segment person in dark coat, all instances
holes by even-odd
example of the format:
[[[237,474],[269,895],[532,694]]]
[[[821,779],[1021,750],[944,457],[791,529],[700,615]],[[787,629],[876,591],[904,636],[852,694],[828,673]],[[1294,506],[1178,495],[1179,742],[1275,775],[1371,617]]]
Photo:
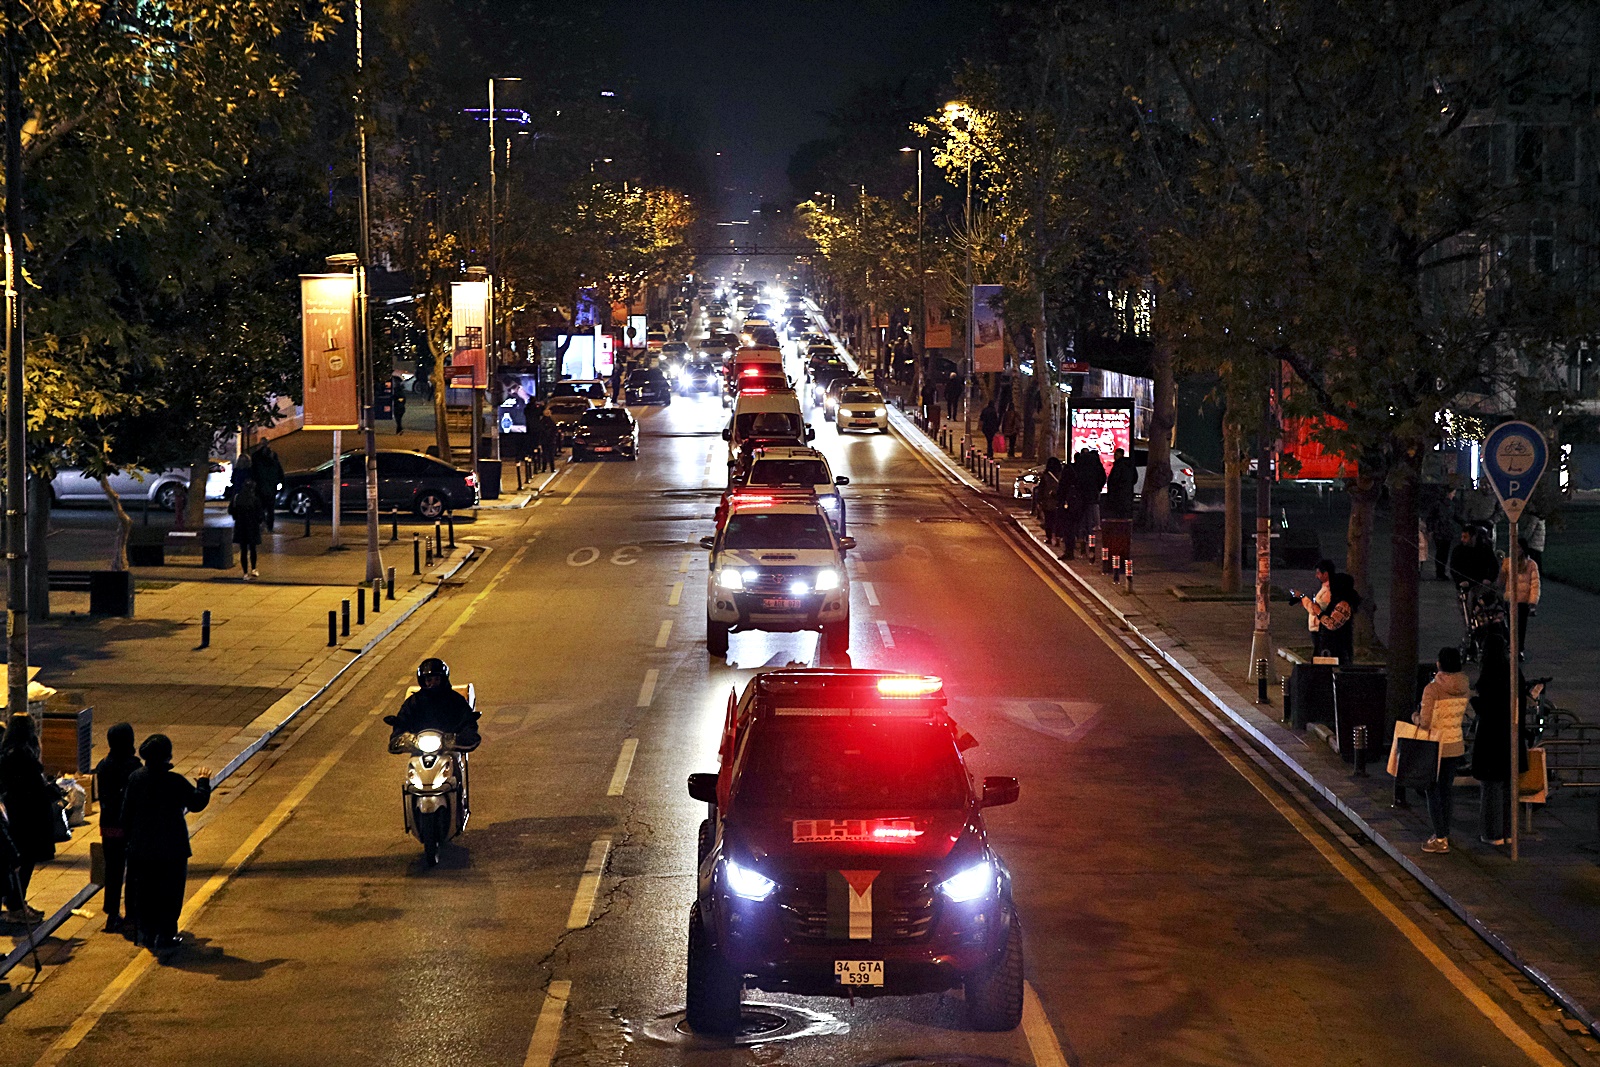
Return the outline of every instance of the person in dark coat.
[[[961,378],[955,372],[951,372],[945,384],[946,418],[953,420],[957,417],[957,410],[963,394],[963,384]]]
[[[1106,484],[1106,469],[1097,450],[1084,447],[1073,460],[1073,472],[1076,477],[1078,492],[1082,502],[1082,515],[1077,528],[1078,536],[1083,539],[1098,526],[1101,493]]]
[[[542,414],[539,421],[540,431],[540,444],[543,455],[544,469],[554,470],[560,447],[560,428],[547,409]]]
[[[60,793],[46,773],[42,764],[34,721],[27,712],[10,715],[4,738],[0,742],[0,802],[5,805],[10,836],[16,852],[16,859],[6,886],[6,919],[12,922],[37,921],[43,914],[26,906],[26,897],[34,867],[53,858],[56,851],[56,827],[59,821]]]
[[[1115,450],[1112,466],[1106,477],[1107,507],[1112,516],[1119,519],[1133,518],[1135,503],[1135,489],[1138,479],[1138,472],[1134,459],[1119,448]]]
[[[1053,544],[1059,535],[1058,522],[1058,500],[1061,489],[1064,465],[1058,457],[1051,456],[1046,462],[1035,492],[1034,504],[1042,523],[1047,546]]]
[[[979,422],[984,438],[985,447],[988,457],[992,459],[994,454],[994,438],[999,429],[1001,421],[1000,415],[992,398],[981,411]]]
[[[278,493],[284,479],[285,471],[280,458],[268,441],[264,441],[252,452],[252,474],[258,496],[262,506],[265,530],[271,533],[274,529]]]
[[[152,734],[138,749],[145,765],[130,774],[122,812],[131,885],[136,896],[134,907],[140,943],[157,952],[178,945],[178,927],[191,851],[185,813],[202,811],[210,798],[210,771],[201,767],[194,785],[172,769],[172,744],[164,734]]]
[[[396,435],[403,434],[403,425],[407,402],[405,397],[399,388],[395,388],[392,403],[392,411]]]
[[[103,909],[107,917],[106,932],[117,932],[132,926],[133,910],[128,907],[126,922],[123,917],[123,891],[126,866],[126,842],[123,818],[124,801],[129,777],[142,765],[134,749],[135,734],[129,723],[117,723],[107,731],[109,753],[93,768],[100,807],[100,827],[105,870]]]
[[[257,577],[258,548],[262,541],[261,528],[264,514],[260,497],[247,487],[236,492],[229,504],[229,513],[233,520],[233,543],[239,547],[239,558],[243,580],[248,581]]]
[[[1512,813],[1510,786],[1510,685],[1512,676],[1506,639],[1500,632],[1491,632],[1485,639],[1480,672],[1471,703],[1478,716],[1469,771],[1480,783],[1481,837],[1487,843],[1500,846],[1508,840]],[[1525,738],[1519,729],[1518,751],[1519,772],[1528,769]],[[1518,684],[1523,681],[1518,670]]]
[[[1059,496],[1059,516],[1058,523],[1062,546],[1061,560],[1070,560],[1075,557],[1078,544],[1086,534],[1088,517],[1090,513],[1089,505],[1077,480],[1071,477],[1064,477]]]

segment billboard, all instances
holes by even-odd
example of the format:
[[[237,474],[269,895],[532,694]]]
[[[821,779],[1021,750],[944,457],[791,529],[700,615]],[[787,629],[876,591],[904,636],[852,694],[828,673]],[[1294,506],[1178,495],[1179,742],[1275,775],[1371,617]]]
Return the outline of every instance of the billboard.
[[[302,275],[303,428],[323,430],[353,430],[359,427],[359,394],[354,336],[355,320],[356,278],[353,274]]]
[[[974,285],[973,290],[973,368],[975,372],[999,372],[1005,370],[1004,351],[1004,319],[998,305],[1002,289],[1000,285]]]
[[[953,347],[952,327],[945,302],[935,297],[926,299],[925,318],[924,347],[930,349],[945,349]]]
[[[643,314],[630,314],[627,319],[626,348],[644,348],[646,344],[647,324],[647,317]]]
[[[486,349],[485,332],[489,293],[487,280],[456,281],[452,286],[452,353],[449,375],[449,385],[454,388],[486,388]]]
[[[1132,455],[1133,400],[1124,398],[1074,398],[1069,405],[1068,461],[1086,447],[1097,453],[1108,474],[1114,459],[1115,450],[1120,448],[1125,455]]]

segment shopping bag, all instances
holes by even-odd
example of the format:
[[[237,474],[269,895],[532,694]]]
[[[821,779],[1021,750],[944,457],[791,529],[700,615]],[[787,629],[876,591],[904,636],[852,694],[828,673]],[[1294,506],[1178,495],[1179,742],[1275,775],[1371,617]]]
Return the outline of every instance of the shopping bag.
[[[1430,788],[1437,779],[1440,760],[1440,744],[1436,741],[1413,738],[1401,738],[1398,742],[1398,754],[1396,779],[1399,784],[1407,788],[1422,790]]]
[[[1006,446],[1004,433],[996,433],[991,441],[992,448],[995,454],[1004,453]]]
[[[1401,720],[1395,723],[1393,740],[1387,764],[1387,772],[1392,776],[1398,776],[1398,764],[1400,741],[1405,738],[1412,738],[1424,740],[1428,739],[1428,731],[1408,721]]]
[[[1523,803],[1546,803],[1548,796],[1548,773],[1546,757],[1546,750],[1542,747],[1532,747],[1527,750],[1527,769],[1520,773],[1518,783],[1519,800]]]

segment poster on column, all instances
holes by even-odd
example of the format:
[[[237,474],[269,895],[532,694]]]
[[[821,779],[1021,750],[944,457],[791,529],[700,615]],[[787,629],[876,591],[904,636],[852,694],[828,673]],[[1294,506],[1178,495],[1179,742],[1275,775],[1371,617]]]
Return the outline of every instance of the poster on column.
[[[948,307],[943,300],[931,296],[926,300],[924,347],[930,349],[947,349],[953,347],[953,334]]]
[[[1005,370],[1004,351],[1004,318],[999,306],[1002,289],[1000,285],[974,285],[973,290],[973,311],[974,327],[973,350],[973,370],[978,373],[999,372]]]
[[[450,388],[486,388],[485,330],[488,295],[488,281],[456,281],[452,286],[452,355],[449,376]]]
[[[360,425],[354,335],[355,276],[346,274],[301,275],[302,300],[303,428],[320,430],[354,430]]]
[[[1133,400],[1128,398],[1084,398],[1073,400],[1069,407],[1068,461],[1086,448],[1096,452],[1108,474],[1115,457],[1115,449],[1121,449],[1126,456],[1131,454],[1133,412]]]

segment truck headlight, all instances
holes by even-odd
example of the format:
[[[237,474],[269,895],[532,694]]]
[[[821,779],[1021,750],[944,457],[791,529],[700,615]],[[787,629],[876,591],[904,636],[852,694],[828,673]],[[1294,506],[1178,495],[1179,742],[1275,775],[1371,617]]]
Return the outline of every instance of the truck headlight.
[[[941,882],[939,886],[940,891],[952,902],[960,903],[974,900],[984,896],[993,890],[995,882],[995,873],[992,865],[988,860],[984,860]]]
[[[724,862],[724,873],[729,889],[737,896],[752,900],[763,900],[772,893],[776,886],[775,882],[752,869],[740,865],[730,859]]]
[[[718,572],[718,584],[720,588],[736,591],[741,591],[745,589],[745,581],[741,572],[731,568],[724,568]]]
[[[834,495],[830,495],[822,498],[820,502],[824,509],[832,511],[837,511],[840,506],[838,497]]]
[[[820,569],[816,574],[814,587],[817,592],[824,592],[838,589],[840,584],[840,576],[837,570],[830,568]]]

